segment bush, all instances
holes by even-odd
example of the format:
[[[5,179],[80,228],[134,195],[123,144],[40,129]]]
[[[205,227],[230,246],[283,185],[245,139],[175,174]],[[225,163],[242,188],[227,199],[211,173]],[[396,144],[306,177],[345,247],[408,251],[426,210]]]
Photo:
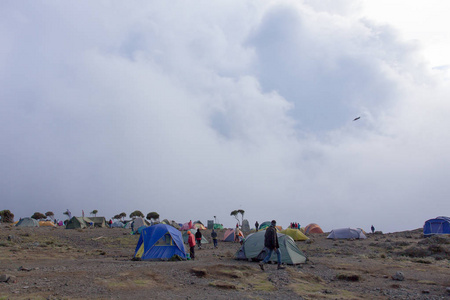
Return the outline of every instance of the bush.
[[[14,221],[14,214],[13,214],[8,210],[2,210],[1,212],[0,210],[0,215],[1,219],[0,221],[3,223],[13,223]]]

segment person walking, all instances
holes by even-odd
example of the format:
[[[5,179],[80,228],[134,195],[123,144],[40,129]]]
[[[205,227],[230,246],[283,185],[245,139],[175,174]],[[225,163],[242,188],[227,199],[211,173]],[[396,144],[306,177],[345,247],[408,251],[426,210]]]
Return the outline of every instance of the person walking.
[[[202,249],[201,248],[202,232],[201,234],[200,229],[197,229],[197,232],[195,234],[195,238],[198,245],[198,249]]]
[[[265,234],[264,245],[267,250],[268,248],[268,252],[264,260],[259,263],[260,268],[264,271],[264,264],[268,262],[273,252],[274,251],[275,251],[277,255],[278,267],[277,269],[284,269],[281,264],[281,253],[279,247],[277,232],[276,226],[276,222],[277,221],[273,220],[271,222],[271,226],[268,227]]]
[[[217,236],[217,232],[214,231],[214,229],[212,229],[211,236],[212,239],[214,244],[214,248],[218,248],[217,243],[218,243]]]
[[[255,223],[256,232],[258,232],[259,228],[259,224],[257,220]]]
[[[190,249],[190,256],[193,261],[195,258],[195,244],[196,246],[195,238],[191,231],[188,231],[188,242]]]

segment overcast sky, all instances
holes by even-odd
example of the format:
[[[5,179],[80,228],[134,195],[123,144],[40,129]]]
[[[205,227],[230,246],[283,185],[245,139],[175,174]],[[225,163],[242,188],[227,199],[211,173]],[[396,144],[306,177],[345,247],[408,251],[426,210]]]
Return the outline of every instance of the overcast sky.
[[[258,1],[18,1],[0,1],[0,209],[10,209],[17,218],[52,210],[60,219],[67,208],[76,216],[95,210],[108,219],[119,213],[140,210],[145,214],[155,210],[161,216],[181,223],[199,219],[205,223],[214,216],[227,227],[237,223],[230,215],[231,210],[243,209],[250,224],[275,219],[284,227],[293,220],[303,225],[318,223],[325,231],[345,227],[359,227],[368,231],[371,224],[385,233],[420,228],[426,219],[450,214],[450,129],[449,74],[450,32],[448,18],[450,7],[447,0],[419,1],[355,1],[348,0]]]

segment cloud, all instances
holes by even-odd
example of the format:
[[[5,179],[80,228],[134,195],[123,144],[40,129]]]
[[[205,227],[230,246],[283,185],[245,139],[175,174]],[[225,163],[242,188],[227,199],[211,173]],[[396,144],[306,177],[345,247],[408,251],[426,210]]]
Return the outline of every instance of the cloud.
[[[0,196],[5,206],[18,216],[27,216],[36,211],[54,211],[58,218],[68,208],[76,215],[96,209],[108,218],[123,211],[128,214],[137,209],[145,213],[156,211],[163,217],[183,222],[196,219],[206,220],[215,217],[227,226],[233,226],[232,209],[244,209],[250,222],[276,219],[283,225],[295,220],[304,226],[313,221],[328,229],[347,226],[368,228],[372,223],[380,230],[393,231],[420,227],[424,220],[448,210],[444,180],[448,172],[446,124],[449,110],[445,98],[447,89],[437,76],[428,72],[416,45],[402,42],[392,28],[374,25],[370,20],[359,18],[356,2],[341,2],[328,10],[308,2],[243,2],[150,3],[137,1],[124,3],[23,4],[15,3],[4,4],[0,32],[0,94],[3,109],[0,113],[1,164],[5,168],[0,177]],[[356,115],[362,115],[359,121],[351,122]]]

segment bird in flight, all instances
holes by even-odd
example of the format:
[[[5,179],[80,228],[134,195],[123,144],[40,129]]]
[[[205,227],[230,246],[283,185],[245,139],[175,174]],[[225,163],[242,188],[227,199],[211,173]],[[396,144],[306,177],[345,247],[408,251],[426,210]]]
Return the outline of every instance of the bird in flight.
[[[356,117],[353,121],[356,121],[360,119],[360,116]]]

